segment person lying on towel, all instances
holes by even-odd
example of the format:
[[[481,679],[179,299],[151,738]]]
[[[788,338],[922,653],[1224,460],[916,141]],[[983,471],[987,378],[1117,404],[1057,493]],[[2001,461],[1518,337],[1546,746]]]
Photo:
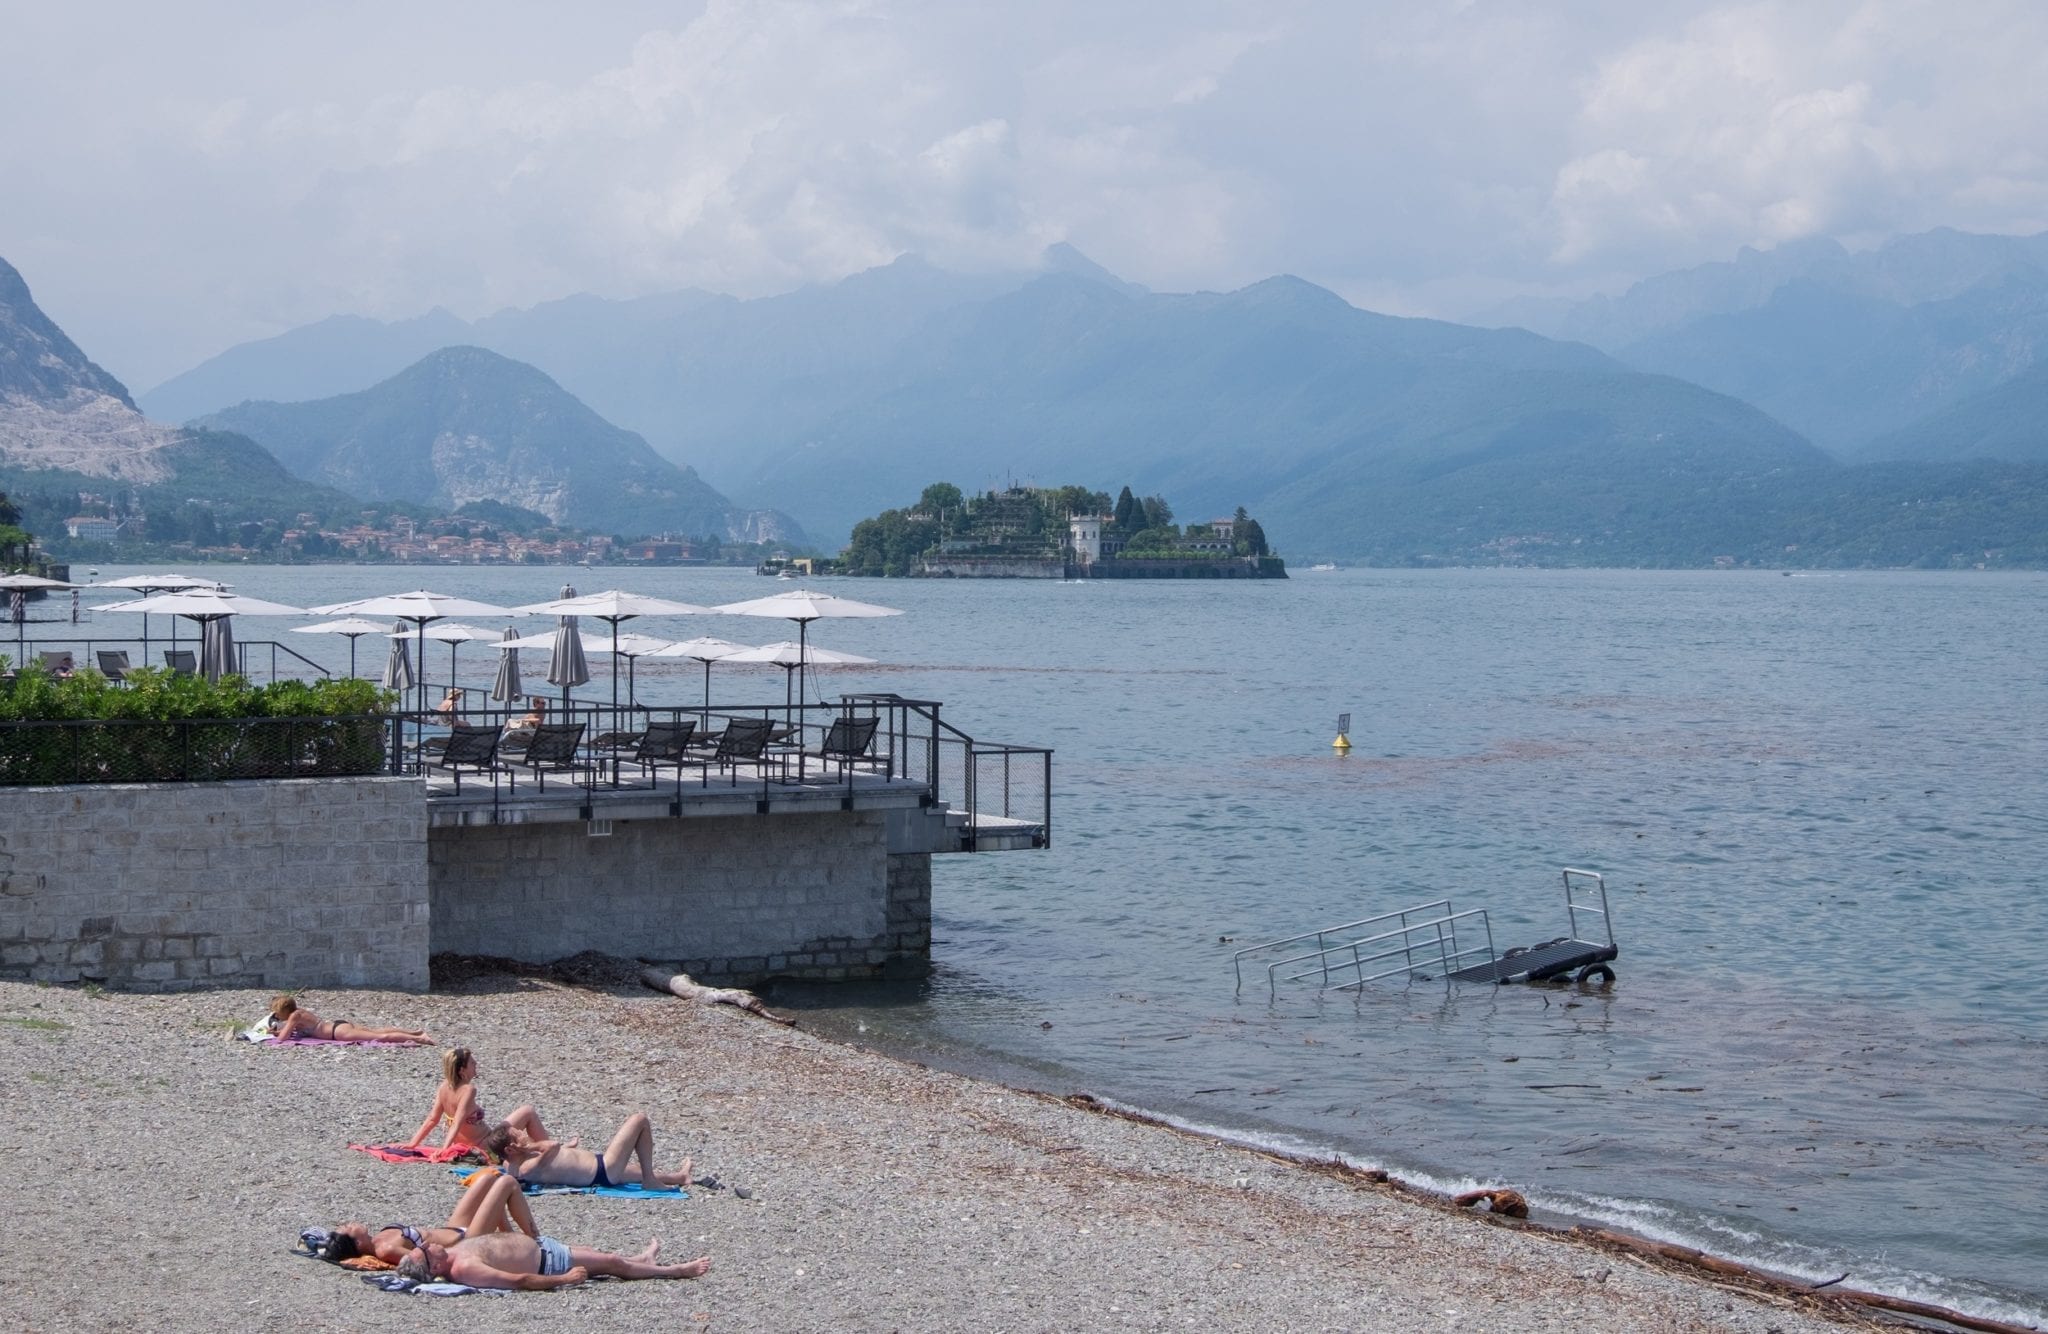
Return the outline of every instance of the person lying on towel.
[[[663,1172],[655,1168],[653,1135],[647,1115],[635,1112],[625,1120],[602,1154],[578,1147],[575,1138],[565,1142],[530,1138],[510,1123],[500,1123],[484,1138],[484,1150],[502,1163],[506,1172],[524,1183],[578,1187],[604,1187],[637,1184],[650,1188],[682,1188],[691,1184],[691,1161],[686,1157],[675,1171]]]
[[[314,1251],[315,1257],[337,1263],[361,1256],[372,1256],[394,1267],[425,1241],[451,1248],[472,1237],[514,1232],[533,1238],[539,1235],[529,1204],[518,1183],[499,1173],[485,1172],[469,1183],[458,1205],[444,1225],[434,1228],[394,1222],[373,1231],[361,1222],[344,1222],[337,1225]]]
[[[501,1232],[468,1238],[451,1247],[427,1241],[407,1255],[398,1267],[398,1275],[416,1282],[447,1281],[475,1287],[537,1291],[575,1285],[597,1275],[626,1279],[686,1279],[700,1277],[712,1266],[708,1255],[683,1264],[658,1264],[661,1243],[657,1238],[631,1257],[570,1245],[548,1236],[533,1238],[514,1232]]]
[[[372,1041],[426,1043],[432,1040],[425,1031],[367,1026],[340,1020],[325,1020],[315,1013],[298,1005],[294,997],[288,994],[280,996],[273,1002],[267,1024],[272,1036],[281,1042],[299,1039],[350,1042],[368,1042]]]
[[[447,1125],[440,1149],[447,1149],[450,1145],[482,1149],[487,1131],[486,1118],[480,1104],[476,1083],[477,1065],[473,1052],[463,1046],[444,1051],[441,1077],[429,1115],[405,1147],[417,1149],[438,1125]],[[531,1141],[543,1141],[549,1137],[533,1105],[520,1105],[505,1117],[503,1124],[510,1125]]]

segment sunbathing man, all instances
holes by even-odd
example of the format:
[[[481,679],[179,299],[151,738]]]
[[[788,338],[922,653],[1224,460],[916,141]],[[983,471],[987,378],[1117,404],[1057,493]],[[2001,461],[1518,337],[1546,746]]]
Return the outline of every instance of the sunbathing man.
[[[655,1167],[652,1127],[645,1113],[634,1113],[625,1120],[602,1155],[579,1147],[575,1139],[566,1142],[530,1139],[510,1122],[498,1124],[484,1139],[485,1151],[503,1163],[506,1171],[521,1181],[541,1185],[588,1186],[605,1187],[637,1183],[648,1188],[680,1188],[691,1184],[691,1161],[686,1157],[674,1172],[661,1172]]]
[[[500,1232],[467,1239],[450,1248],[431,1241],[412,1251],[398,1267],[399,1276],[421,1282],[444,1280],[476,1287],[537,1291],[575,1285],[597,1275],[628,1279],[686,1279],[700,1277],[712,1266],[708,1255],[684,1264],[659,1265],[660,1241],[654,1240],[632,1258],[570,1245],[549,1237],[532,1238],[518,1233]]]
[[[539,1235],[531,1209],[517,1182],[498,1172],[480,1172],[468,1183],[461,1200],[445,1225],[438,1227],[423,1227],[395,1222],[373,1231],[360,1222],[343,1222],[331,1231],[325,1243],[314,1252],[320,1258],[336,1263],[367,1254],[395,1266],[425,1241],[446,1247],[483,1235],[516,1232],[532,1238]]]

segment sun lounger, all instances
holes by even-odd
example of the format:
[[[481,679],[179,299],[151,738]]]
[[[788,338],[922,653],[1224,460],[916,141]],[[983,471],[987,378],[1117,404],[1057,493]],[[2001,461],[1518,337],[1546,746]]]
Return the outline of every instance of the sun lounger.
[[[815,750],[795,752],[803,759],[819,761],[821,765],[837,764],[842,778],[850,768],[881,763],[878,759],[868,754],[879,726],[879,718],[842,718],[832,722],[821,745]]]
[[[774,725],[769,719],[734,718],[729,720],[714,753],[687,760],[703,769],[708,783],[711,766],[715,765],[722,772],[730,771],[732,784],[737,786],[737,765],[742,762],[760,763],[763,759]]]
[[[126,651],[101,649],[95,652],[100,673],[109,681],[116,684],[123,684],[130,665],[129,657]]]
[[[69,676],[75,668],[74,655],[69,651],[40,651],[38,657],[43,670],[50,675],[59,676]]]
[[[586,724],[578,723],[542,723],[535,728],[531,739],[514,763],[532,768],[539,777],[540,785],[544,790],[546,774],[590,767],[579,757]]]
[[[467,767],[480,774],[499,770],[498,753],[501,741],[501,729],[495,725],[477,725],[455,722],[439,755],[426,761],[431,767],[444,768],[454,775],[458,794],[463,769]]]
[[[195,675],[198,669],[196,652],[191,650],[164,650],[164,659],[168,670],[175,675]]]

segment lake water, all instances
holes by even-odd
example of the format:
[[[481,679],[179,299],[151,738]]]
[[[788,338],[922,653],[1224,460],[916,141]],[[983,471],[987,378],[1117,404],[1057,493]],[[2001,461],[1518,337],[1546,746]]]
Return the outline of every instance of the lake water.
[[[940,859],[934,871],[935,975],[922,986],[777,992],[815,1026],[924,1060],[1062,1093],[1085,1091],[1254,1141],[1349,1158],[1440,1187],[1513,1184],[1542,1212],[1613,1223],[1814,1279],[1835,1279],[2024,1323],[2048,1314],[2048,903],[2047,578],[2039,575],[1334,571],[1272,583],[831,582],[829,591],[906,608],[903,618],[815,624],[813,640],[888,663],[823,677],[827,691],[881,689],[946,701],[949,719],[978,738],[1057,747],[1051,850]],[[1621,952],[1612,990],[1379,983],[1358,994],[1234,984],[1231,953],[1242,946],[1433,899],[1488,911],[1500,947],[1563,934],[1562,866],[1604,871]],[[505,602],[551,597],[561,569],[236,568],[222,575],[244,592],[303,605],[417,585]],[[569,571],[584,591],[613,585],[710,604],[786,589],[741,571]],[[648,633],[771,641],[787,626],[719,617],[630,624]],[[640,698],[693,699],[700,669],[642,664]],[[782,680],[716,670],[719,698],[776,699]],[[346,641],[276,634],[346,663]],[[1348,758],[1329,747],[1340,711],[1355,717]],[[493,654],[471,645],[463,674],[486,683]],[[288,625],[248,621],[244,639]]]

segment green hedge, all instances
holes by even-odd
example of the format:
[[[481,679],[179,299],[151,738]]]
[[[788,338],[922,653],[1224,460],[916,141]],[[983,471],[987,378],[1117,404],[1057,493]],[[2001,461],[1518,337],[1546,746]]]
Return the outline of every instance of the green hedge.
[[[383,715],[394,697],[362,680],[282,681],[258,687],[235,675],[217,681],[142,667],[127,674],[127,686],[116,686],[89,669],[60,680],[32,664],[10,682],[0,682],[0,784],[167,781],[354,775],[379,772],[385,765],[387,722]]]

